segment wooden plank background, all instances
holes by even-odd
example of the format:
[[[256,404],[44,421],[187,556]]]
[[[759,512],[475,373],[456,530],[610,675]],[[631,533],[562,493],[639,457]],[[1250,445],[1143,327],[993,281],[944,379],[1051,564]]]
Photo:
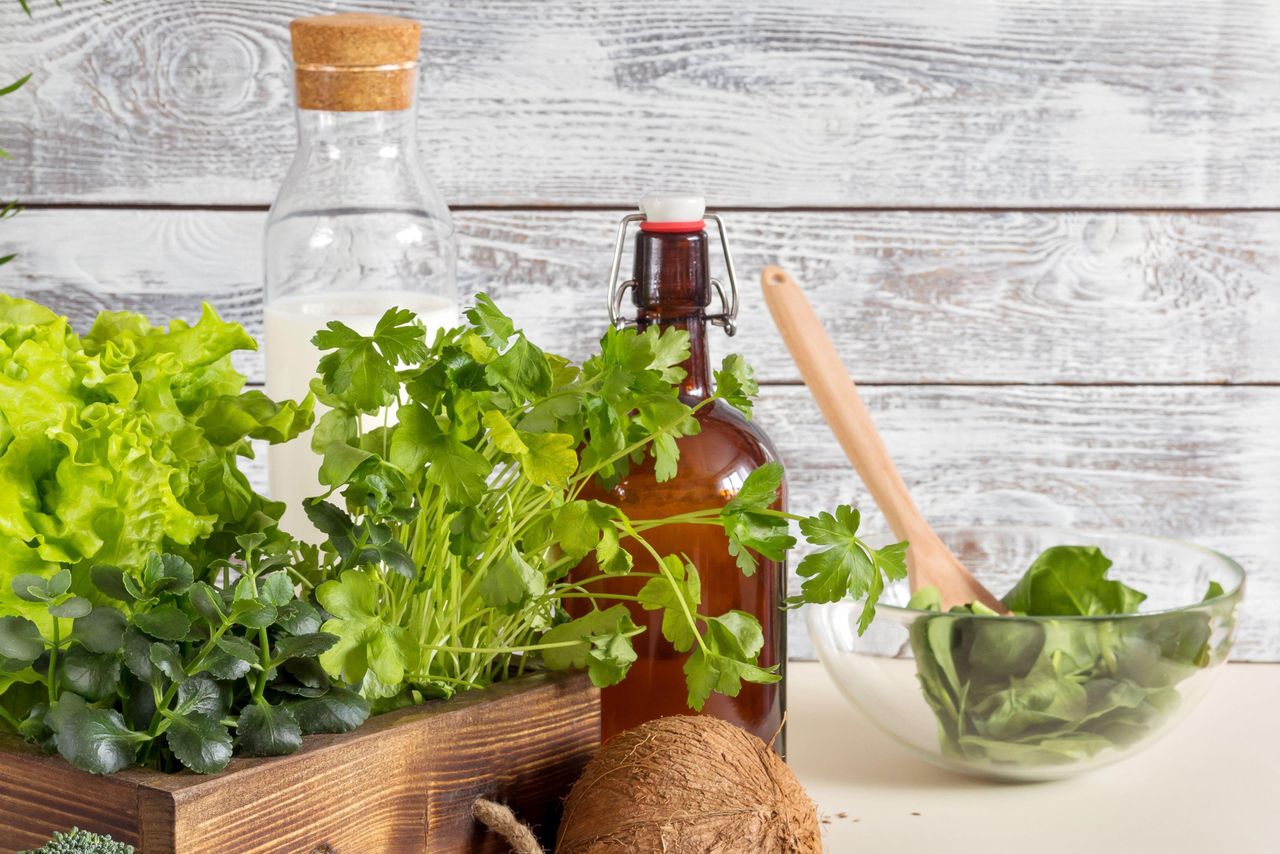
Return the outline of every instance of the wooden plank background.
[[[990,0],[883,0],[616,4],[602,1],[347,2],[341,8],[410,15],[425,22],[421,145],[460,225],[462,291],[489,290],[547,347],[581,357],[604,325],[604,284],[617,217],[652,186],[694,186],[725,212],[745,288],[740,336],[716,347],[746,353],[766,383],[759,418],[774,435],[789,466],[797,510],[814,511],[836,499],[868,500],[808,398],[757,297],[755,277],[762,263],[781,263],[797,275],[827,320],[926,513],[940,524],[1019,522],[1137,530],[1199,541],[1240,559],[1252,575],[1237,657],[1280,661],[1280,243],[1280,6],[1265,2]],[[42,299],[84,324],[103,306],[191,317],[202,298],[259,332],[262,219],[294,147],[286,26],[289,18],[337,10],[339,4],[306,0],[65,0],[62,10],[39,1],[29,22],[11,0],[0,0],[0,81],[36,71],[25,90],[0,102],[0,143],[15,159],[0,165],[0,198],[23,197],[31,209],[0,227],[0,254],[23,253],[0,271],[0,289]],[[258,381],[261,363],[250,356],[240,366]],[[809,652],[799,624],[793,649]]]

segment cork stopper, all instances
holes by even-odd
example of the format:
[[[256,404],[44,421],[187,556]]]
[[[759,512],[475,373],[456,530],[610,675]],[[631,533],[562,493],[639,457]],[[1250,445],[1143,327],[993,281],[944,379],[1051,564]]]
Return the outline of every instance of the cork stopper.
[[[407,19],[360,13],[346,13],[293,20],[290,26],[297,87],[297,104],[303,109],[345,112],[403,110],[412,107],[420,38],[420,24]]]

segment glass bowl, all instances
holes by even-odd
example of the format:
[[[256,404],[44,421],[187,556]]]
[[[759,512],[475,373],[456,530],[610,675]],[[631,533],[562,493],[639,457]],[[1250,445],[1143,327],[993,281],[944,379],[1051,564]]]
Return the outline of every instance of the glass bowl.
[[[1072,776],[1130,755],[1171,729],[1204,694],[1230,651],[1245,575],[1240,566],[1224,555],[1190,544],[1147,536],[1031,527],[944,528],[937,532],[964,564],[998,597],[1011,588],[1042,551],[1056,545],[1097,546],[1114,563],[1107,575],[1149,595],[1138,614],[1114,616],[1035,617],[950,614],[906,608],[910,594],[905,580],[885,590],[874,621],[862,637],[856,632],[861,603],[851,600],[808,608],[808,626],[820,659],[845,696],[887,734],[933,763],[964,773],[1003,780],[1047,780]],[[877,548],[893,540],[867,538]],[[1222,589],[1206,599],[1212,581]]]

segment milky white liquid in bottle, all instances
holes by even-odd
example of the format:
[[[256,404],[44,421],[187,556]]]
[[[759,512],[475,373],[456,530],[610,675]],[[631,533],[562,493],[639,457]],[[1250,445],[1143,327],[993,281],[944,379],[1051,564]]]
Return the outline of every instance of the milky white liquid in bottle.
[[[369,335],[387,308],[398,307],[415,311],[426,332],[426,341],[430,344],[439,328],[451,328],[459,323],[458,305],[446,298],[407,291],[373,291],[365,292],[328,292],[320,296],[301,296],[276,300],[265,309],[265,353],[267,365],[267,394],[274,399],[301,400],[307,393],[323,353],[311,343],[313,336],[334,319],[363,335]],[[322,457],[311,449],[311,431],[288,443],[269,447],[269,493],[274,500],[283,501],[288,505],[280,524],[284,530],[307,541],[320,542],[322,538],[309,523],[302,508],[303,499],[322,494],[326,488],[317,480]],[[367,430],[382,423],[382,418],[370,416],[364,426]],[[316,404],[317,419],[327,408]],[[394,411],[387,418],[394,421]]]
[[[430,342],[440,327],[453,327],[459,322],[456,275],[457,237],[448,208],[423,166],[417,139],[417,64],[421,26],[410,19],[363,14],[309,17],[291,22],[299,137],[297,151],[267,220],[264,245],[266,390],[276,400],[301,400],[307,395],[322,354],[310,343],[317,331],[336,320],[367,336],[388,308],[398,307],[416,312]],[[317,480],[323,457],[312,450],[310,433],[268,451],[269,495],[287,506],[280,527],[294,536],[317,544],[324,539],[307,520],[301,502],[326,491]],[[364,430],[394,421],[394,411],[366,416]]]

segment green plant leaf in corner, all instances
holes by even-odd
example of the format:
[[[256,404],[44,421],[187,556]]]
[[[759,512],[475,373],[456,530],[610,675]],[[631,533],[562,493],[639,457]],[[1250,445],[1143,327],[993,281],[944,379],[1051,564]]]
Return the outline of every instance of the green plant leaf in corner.
[[[295,716],[303,733],[341,733],[353,730],[366,720],[370,711],[369,703],[356,692],[336,687],[317,697],[290,701],[284,704]]]
[[[145,733],[138,733],[130,730],[120,713],[112,709],[91,708],[75,694],[65,693],[46,716],[46,722],[54,732],[54,743],[58,751],[69,763],[82,770],[96,774],[111,774],[133,764],[137,744],[148,739]]]
[[[252,703],[243,709],[237,723],[237,744],[245,754],[259,756],[275,756],[291,754],[297,751],[301,745],[301,728],[294,714],[288,708],[262,703]]]
[[[193,771],[203,774],[215,773],[226,767],[232,757],[232,739],[227,729],[218,718],[195,712],[168,717],[168,728],[165,733],[166,742],[176,758],[185,766]]]

